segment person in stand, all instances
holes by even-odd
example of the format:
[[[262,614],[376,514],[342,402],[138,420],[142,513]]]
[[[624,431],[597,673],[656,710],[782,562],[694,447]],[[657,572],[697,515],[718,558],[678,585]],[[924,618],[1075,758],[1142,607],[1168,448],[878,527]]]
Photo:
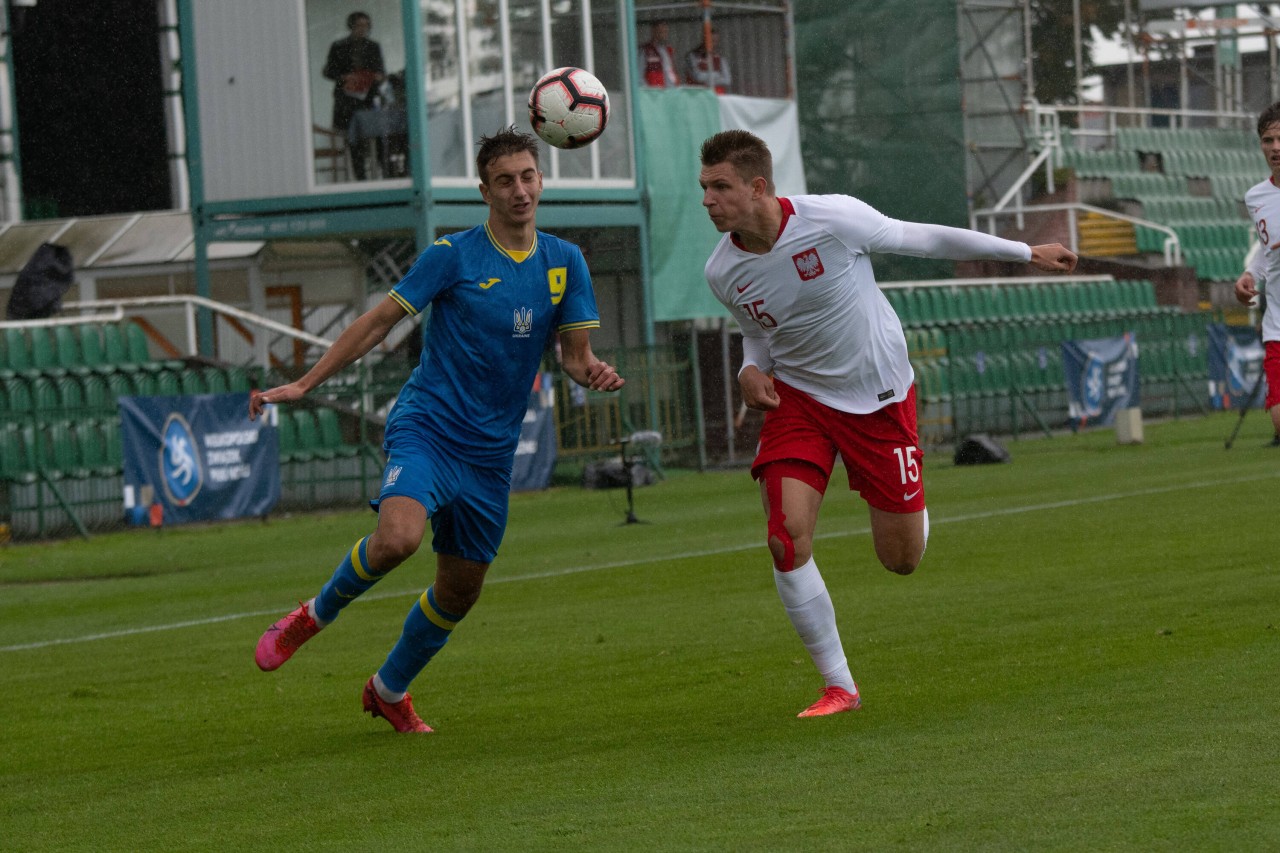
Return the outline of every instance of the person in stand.
[[[1262,153],[1271,175],[1248,190],[1245,195],[1245,203],[1260,241],[1260,245],[1248,270],[1243,273],[1234,285],[1235,296],[1243,304],[1249,304],[1270,286],[1280,289],[1280,102],[1274,102],[1260,114],[1256,127]],[[1264,350],[1264,371],[1267,390],[1264,406],[1270,415],[1274,431],[1269,447],[1280,447],[1280,314],[1269,297],[1264,295],[1260,300],[1262,311],[1261,334]]]
[[[379,514],[374,532],[355,543],[317,594],[271,626],[256,644],[255,661],[264,672],[278,669],[348,605],[416,552],[430,521],[436,558],[435,581],[410,608],[399,640],[362,691],[363,710],[386,720],[399,732],[431,732],[414,709],[408,688],[476,602],[505,530],[513,462],[530,391],[548,341],[558,334],[564,371],[572,380],[594,391],[616,391],[625,383],[612,367],[592,354],[589,337],[600,322],[587,267],[580,248],[536,229],[535,217],[543,186],[536,138],[509,128],[481,139],[476,164],[489,214],[483,225],[439,239],[424,251],[387,298],[353,322],[305,375],[295,382],[250,394],[250,418],[260,415],[267,404],[293,403],[382,342],[396,322],[431,308],[421,361],[410,375],[387,420],[384,447],[388,457],[379,497],[370,503]]]
[[[653,21],[650,30],[650,40],[639,47],[639,61],[642,78],[646,86],[658,88],[671,88],[679,85],[679,79],[673,47],[668,43],[669,27],[666,21]]]
[[[889,571],[909,575],[921,561],[929,532],[916,419],[916,394],[902,324],[876,284],[868,256],[880,252],[956,260],[988,259],[1029,263],[1044,271],[1072,271],[1078,258],[1060,244],[1030,246],[969,230],[893,220],[858,199],[842,195],[775,196],[771,152],[761,139],[743,130],[727,130],[706,139],[701,149],[703,206],[722,237],[706,263],[705,274],[711,290],[735,318],[743,333],[744,357],[738,378],[745,405],[766,412],[752,474],[759,483],[775,582],[785,610],[825,683],[821,697],[798,716],[822,716],[860,708],[861,698],[844,653],[831,600],[813,554],[813,538],[819,511],[838,453],[847,469],[849,485],[868,503],[874,550]]]
[[[717,94],[727,94],[731,85],[731,77],[728,63],[718,51],[718,32],[712,28],[709,32],[710,52],[705,42],[700,43],[686,54],[686,83],[714,89]]]
[[[324,77],[334,81],[332,127],[347,137],[351,155],[353,174],[357,180],[365,180],[367,176],[362,135],[349,133],[357,112],[373,109],[379,84],[386,79],[385,65],[380,45],[369,37],[372,25],[370,16],[364,12],[357,11],[350,14],[346,22],[350,35],[331,44],[322,73]]]

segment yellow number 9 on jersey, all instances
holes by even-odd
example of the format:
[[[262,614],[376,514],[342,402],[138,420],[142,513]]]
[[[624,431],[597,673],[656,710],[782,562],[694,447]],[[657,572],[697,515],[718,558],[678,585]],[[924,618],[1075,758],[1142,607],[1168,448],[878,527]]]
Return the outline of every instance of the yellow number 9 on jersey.
[[[557,306],[561,301],[565,293],[567,274],[567,268],[563,267],[556,267],[548,270],[548,280],[552,304]]]

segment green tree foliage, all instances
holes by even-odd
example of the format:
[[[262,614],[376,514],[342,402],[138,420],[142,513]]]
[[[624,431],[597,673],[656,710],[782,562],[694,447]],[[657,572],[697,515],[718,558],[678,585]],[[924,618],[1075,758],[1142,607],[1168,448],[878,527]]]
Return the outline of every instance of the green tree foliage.
[[[1076,104],[1076,85],[1073,6],[1073,0],[1032,0],[1030,7],[1032,31],[1032,56],[1036,100],[1046,104]],[[1088,77],[1095,68],[1090,55],[1095,30],[1108,39],[1123,29],[1125,8],[1124,0],[1079,0],[1083,46],[1082,76]]]

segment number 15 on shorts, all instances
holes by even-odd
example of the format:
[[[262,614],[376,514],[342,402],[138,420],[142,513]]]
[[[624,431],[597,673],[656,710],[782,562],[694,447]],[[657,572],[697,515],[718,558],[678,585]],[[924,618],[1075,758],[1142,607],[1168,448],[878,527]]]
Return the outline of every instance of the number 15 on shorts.
[[[894,453],[897,458],[902,485],[907,489],[920,482],[920,468],[916,457],[919,452],[916,446],[894,447]]]

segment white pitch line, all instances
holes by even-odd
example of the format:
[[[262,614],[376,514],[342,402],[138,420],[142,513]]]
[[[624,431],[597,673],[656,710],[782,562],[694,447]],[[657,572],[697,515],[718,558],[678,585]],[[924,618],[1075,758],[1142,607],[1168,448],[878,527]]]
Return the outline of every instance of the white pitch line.
[[[1280,477],[1278,472],[1213,481],[1171,485],[1082,498],[989,510],[946,518],[930,519],[932,525],[966,522],[1019,514],[1072,507],[1196,489],[1261,481]],[[280,614],[280,609],[238,612],[237,613],[179,622],[4,646],[0,646],[0,653],[41,649],[61,645],[89,642],[206,625],[248,618],[256,618]],[[574,574],[727,554],[764,548],[759,542],[638,559],[570,567],[543,572],[493,578],[487,584],[507,583],[556,578]],[[360,601],[374,601],[419,594],[415,591],[385,591],[361,596]],[[869,534],[870,528],[864,528],[820,534],[813,538],[822,540]]]

